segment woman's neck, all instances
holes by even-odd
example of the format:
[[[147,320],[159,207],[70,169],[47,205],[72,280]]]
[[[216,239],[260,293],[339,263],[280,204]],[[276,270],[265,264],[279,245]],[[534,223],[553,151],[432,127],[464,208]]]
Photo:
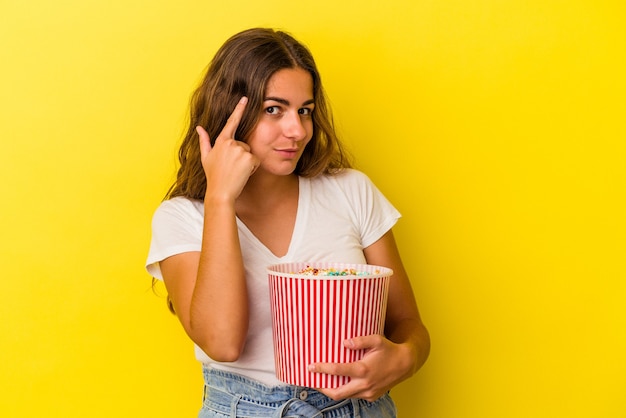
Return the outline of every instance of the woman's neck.
[[[278,201],[291,198],[298,195],[298,188],[299,180],[296,174],[285,176],[278,176],[257,172],[249,180],[236,202],[236,207],[256,208],[272,206]]]

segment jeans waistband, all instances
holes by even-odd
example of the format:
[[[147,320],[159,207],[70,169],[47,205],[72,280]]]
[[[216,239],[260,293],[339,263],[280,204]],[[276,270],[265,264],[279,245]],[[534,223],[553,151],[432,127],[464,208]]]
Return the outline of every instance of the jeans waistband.
[[[294,417],[311,418],[352,416],[359,417],[359,404],[357,400],[348,399],[340,401],[336,401],[313,389],[304,387],[290,385],[270,387],[247,377],[224,371],[205,367],[203,371],[205,380],[204,401],[204,407],[234,417],[240,416],[253,417]]]

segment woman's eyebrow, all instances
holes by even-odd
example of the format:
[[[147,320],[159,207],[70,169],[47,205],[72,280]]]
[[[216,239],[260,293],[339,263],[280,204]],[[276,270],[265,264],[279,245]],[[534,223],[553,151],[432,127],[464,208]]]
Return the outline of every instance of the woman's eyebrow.
[[[291,105],[289,101],[285,99],[277,97],[268,97],[264,98],[264,101],[274,101],[282,104],[286,106],[287,106]],[[304,106],[311,104],[314,104],[315,100],[314,99],[310,99],[301,104]]]

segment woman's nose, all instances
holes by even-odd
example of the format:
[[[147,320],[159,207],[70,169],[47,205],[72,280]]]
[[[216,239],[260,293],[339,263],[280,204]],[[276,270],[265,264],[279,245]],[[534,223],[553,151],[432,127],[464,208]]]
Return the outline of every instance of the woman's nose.
[[[307,134],[307,131],[300,114],[296,112],[291,114],[291,111],[285,119],[284,134],[288,137],[295,140],[301,140],[305,138]]]

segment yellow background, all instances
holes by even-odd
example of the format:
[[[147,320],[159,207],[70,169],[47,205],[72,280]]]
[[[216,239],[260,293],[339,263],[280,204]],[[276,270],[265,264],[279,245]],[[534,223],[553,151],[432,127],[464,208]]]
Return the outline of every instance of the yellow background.
[[[192,417],[198,412],[202,380],[189,343],[161,297],[153,294],[143,266],[149,240],[151,215],[172,180],[176,166],[175,155],[184,124],[188,98],[210,57],[228,36],[249,26],[283,27],[310,46],[319,63],[342,135],[364,169],[404,215],[395,232],[434,346],[430,360],[416,376],[393,390],[402,417],[454,418],[519,417],[626,417],[625,137],[626,12],[622,1],[466,0],[436,1],[277,1],[0,0],[0,178],[3,184],[0,211],[0,415],[7,417]]]

